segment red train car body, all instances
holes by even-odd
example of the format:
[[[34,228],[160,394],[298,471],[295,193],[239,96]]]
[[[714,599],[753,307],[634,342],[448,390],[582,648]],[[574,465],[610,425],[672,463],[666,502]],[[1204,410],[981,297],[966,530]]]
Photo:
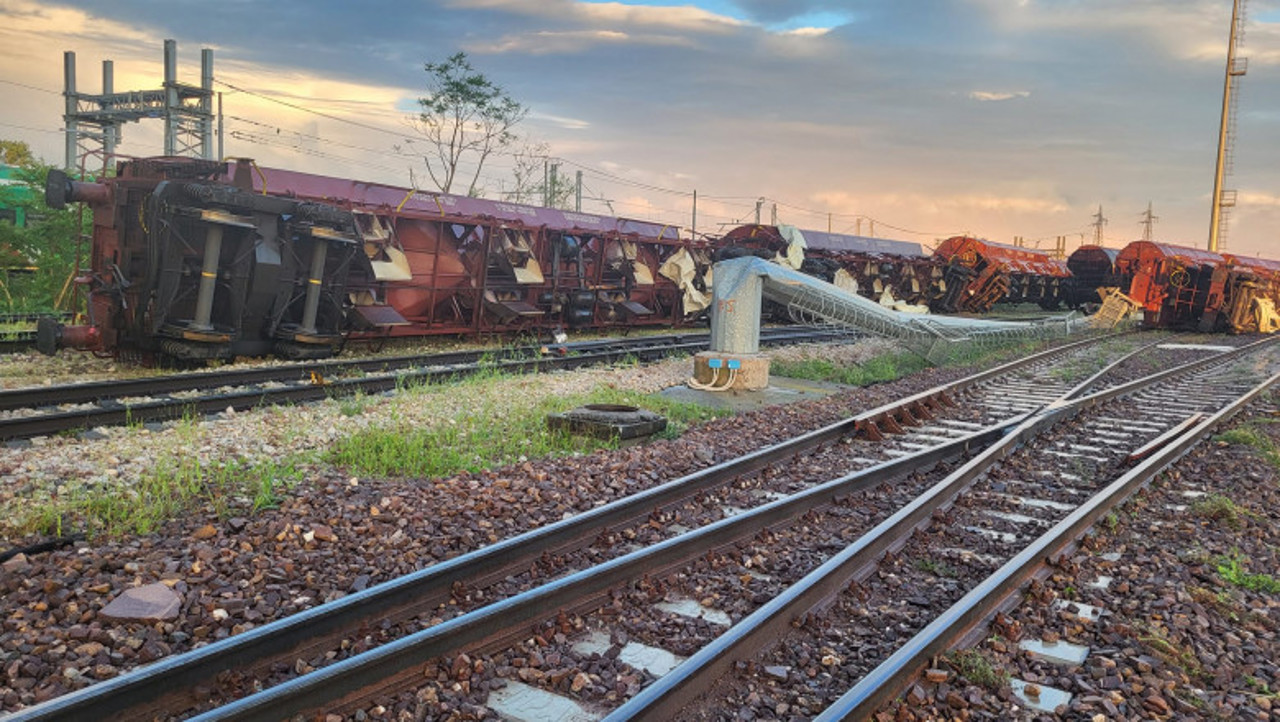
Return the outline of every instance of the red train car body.
[[[1035,302],[1047,309],[1056,308],[1061,302],[1069,300],[1069,281],[1071,274],[1065,262],[1054,258],[1045,252],[1002,244],[966,236],[957,236],[945,240],[936,250],[936,255],[945,265],[944,275],[946,291],[933,305],[935,310],[942,312],[987,312],[997,302]]]
[[[260,167],[248,161],[220,163],[180,157],[121,162],[116,176],[100,183],[74,183],[55,173],[45,194],[52,205],[85,200],[94,212],[91,268],[80,280],[89,295],[90,324],[78,327],[42,326],[39,345],[48,352],[64,346],[103,351],[131,350],[192,359],[268,354],[305,359],[330,355],[348,338],[436,334],[475,334],[561,327],[678,325],[701,306],[709,253],[662,224],[532,207]]]
[[[1116,260],[1116,271],[1122,289],[1142,307],[1146,325],[1172,328],[1193,329],[1206,332],[1225,331],[1243,333],[1275,330],[1275,307],[1280,301],[1280,262],[1269,260],[1146,241],[1135,241],[1121,251]]]

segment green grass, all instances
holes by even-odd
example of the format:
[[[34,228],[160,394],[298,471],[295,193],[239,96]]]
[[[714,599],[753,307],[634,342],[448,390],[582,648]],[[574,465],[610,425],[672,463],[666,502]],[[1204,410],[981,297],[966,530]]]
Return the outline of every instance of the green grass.
[[[929,367],[928,362],[920,356],[909,353],[894,353],[875,357],[859,365],[838,364],[826,359],[810,358],[797,361],[776,360],[771,363],[770,373],[783,377],[831,382],[854,386],[862,386],[894,380]]]
[[[1280,449],[1255,423],[1249,423],[1227,431],[1214,437],[1215,441],[1247,446],[1255,450],[1273,467],[1280,468]]]
[[[949,663],[954,667],[958,674],[973,683],[993,691],[999,690],[1009,682],[1009,675],[1006,671],[996,669],[992,664],[980,651],[973,649],[952,651],[946,657]]]
[[[839,364],[823,358],[812,357],[799,360],[773,360],[769,373],[783,377],[830,382],[853,386],[863,386],[895,380],[931,367],[967,366],[1009,359],[1032,352],[1037,346],[1031,342],[1014,342],[995,346],[982,346],[975,344],[959,344],[944,351],[932,360],[919,353],[904,351],[879,355],[859,364]]]
[[[237,509],[252,511],[275,507],[280,502],[280,494],[302,477],[294,463],[286,462],[204,464],[194,458],[164,463],[130,484],[117,484],[72,492],[68,496],[35,506],[17,526],[24,531],[60,536],[72,529],[85,532],[89,537],[152,533],[166,522],[189,514],[211,511],[224,518]]]
[[[1280,581],[1268,574],[1262,573],[1246,573],[1244,566],[1248,559],[1240,555],[1238,551],[1234,551],[1228,556],[1222,557],[1218,560],[1217,569],[1220,577],[1229,584],[1251,591],[1271,594],[1280,593]]]
[[[1221,494],[1211,494],[1195,501],[1190,507],[1191,513],[1199,517],[1221,522],[1229,528],[1235,530],[1240,530],[1244,526],[1243,518],[1252,515],[1248,510],[1238,505],[1230,498]]]
[[[953,578],[957,576],[957,573],[942,561],[930,559],[920,559],[915,562],[915,568],[939,577]]]
[[[460,383],[472,387],[467,394],[476,401],[452,417],[440,419],[428,426],[394,423],[364,429],[336,442],[326,460],[357,473],[382,476],[437,477],[524,461],[531,458],[585,453],[602,448],[615,448],[618,442],[548,430],[545,416],[586,404],[618,404],[636,406],[660,413],[668,419],[667,439],[676,436],[691,424],[706,421],[726,413],[697,405],[608,388],[600,388],[588,393],[562,397],[537,399],[525,394],[497,391],[487,392],[482,386],[503,386],[493,383],[511,378],[495,371],[480,378],[472,377]],[[424,396],[449,392],[441,387],[427,387],[416,392]]]

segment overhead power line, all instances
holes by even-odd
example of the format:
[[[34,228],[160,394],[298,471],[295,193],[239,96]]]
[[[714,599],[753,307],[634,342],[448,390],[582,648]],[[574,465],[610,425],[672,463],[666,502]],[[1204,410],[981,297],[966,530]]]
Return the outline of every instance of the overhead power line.
[[[11,80],[0,78],[0,83],[24,88],[54,95],[62,95],[61,91],[45,88]]]

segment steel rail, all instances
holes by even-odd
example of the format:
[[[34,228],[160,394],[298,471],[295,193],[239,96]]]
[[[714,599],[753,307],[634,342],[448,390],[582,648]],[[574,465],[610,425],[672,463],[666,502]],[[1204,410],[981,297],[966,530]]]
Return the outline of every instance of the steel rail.
[[[609,348],[573,355],[501,360],[490,363],[468,363],[413,368],[393,373],[352,378],[325,379],[322,375],[316,382],[302,381],[286,386],[242,389],[187,398],[166,398],[130,403],[99,399],[101,405],[78,409],[0,418],[0,440],[35,437],[76,429],[178,419],[189,414],[217,413],[230,408],[239,411],[272,404],[301,403],[360,392],[378,393],[395,389],[409,383],[431,383],[468,375],[483,370],[496,370],[517,373],[533,372],[549,369],[572,369],[633,358],[643,361],[655,360],[678,353],[696,352],[706,347],[705,341],[687,341],[649,346],[622,346],[614,342]],[[188,391],[193,383],[206,384],[210,381],[202,374],[164,377],[170,388],[181,386]],[[143,379],[124,382],[127,389],[146,388],[155,393]],[[38,395],[42,390],[20,390],[23,394]],[[788,338],[777,342],[785,343],[796,339]]]
[[[308,381],[314,372],[321,378],[339,378],[345,374],[387,372],[412,367],[474,364],[495,353],[494,349],[351,359],[335,359],[279,365],[224,369],[218,371],[170,374],[145,378],[99,381],[59,385],[55,387],[31,387],[0,391],[0,411],[66,404],[92,403],[125,397],[155,395],[194,390],[266,383]],[[555,347],[571,354],[673,347],[688,351],[694,343],[705,347],[709,342],[709,334],[668,334],[634,339],[608,339],[559,345]],[[824,340],[841,335],[821,330],[776,329],[763,333],[762,342],[773,345],[808,339]],[[495,361],[552,358],[541,354],[541,347],[528,346],[514,349],[496,350]]]
[[[1157,341],[1144,345],[1108,364],[1097,372],[1078,384],[1061,397],[1065,399],[1070,399],[1078,397],[1107,375],[1126,362],[1163,342],[1164,341]]]
[[[54,699],[18,713],[11,720],[42,719],[74,719],[86,714],[144,717],[163,700],[209,680],[228,669],[266,670],[277,660],[305,656],[311,651],[333,648],[335,641],[372,620],[406,619],[429,610],[449,598],[454,582],[501,579],[513,572],[525,570],[545,553],[557,553],[582,545],[602,532],[646,518],[654,509],[668,507],[706,490],[841,437],[856,434],[866,423],[900,413],[902,409],[949,403],[949,396],[1024,367],[1098,342],[1109,337],[1096,337],[1055,347],[904,398],[783,442],[685,476],[563,520],[541,527],[291,616]]]
[[[975,432],[950,443],[861,470],[630,553],[526,591],[291,680],[192,718],[204,722],[211,720],[277,720],[301,713],[336,710],[421,675],[420,664],[463,649],[480,651],[503,647],[528,636],[530,627],[558,612],[575,613],[596,607],[609,590],[651,576],[659,576],[833,502],[852,493],[894,481],[914,471],[948,460],[1000,438],[1016,420]]]
[[[606,722],[636,719],[661,720],[671,719],[701,694],[710,681],[727,672],[735,661],[752,657],[790,630],[792,620],[826,605],[851,582],[866,577],[885,553],[903,547],[915,530],[927,527],[935,511],[944,508],[993,465],[1044,430],[1088,408],[1175,376],[1193,372],[1210,364],[1257,350],[1276,339],[1264,340],[1083,397],[1051,403],[1010,431],[1006,436],[976,456],[827,561],[632,698],[606,718]]]
[[[36,344],[36,333],[33,331],[17,331],[0,334],[0,355],[19,352],[32,347]]]
[[[1159,451],[1121,476],[1041,536],[944,612],[819,715],[816,722],[832,722],[839,720],[867,719],[880,707],[898,694],[933,657],[952,647],[977,628],[985,626],[1010,598],[1034,577],[1049,574],[1049,560],[1073,553],[1080,539],[1107,513],[1121,504],[1158,474],[1183,456],[1216,428],[1232,418],[1248,404],[1280,380],[1279,373],[1256,386],[1223,409],[1172,439]]]

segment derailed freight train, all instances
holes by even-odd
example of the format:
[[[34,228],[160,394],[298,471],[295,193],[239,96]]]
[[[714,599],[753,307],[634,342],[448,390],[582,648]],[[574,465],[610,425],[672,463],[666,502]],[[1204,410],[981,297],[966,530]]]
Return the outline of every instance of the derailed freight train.
[[[185,158],[123,160],[115,176],[98,183],[79,183],[52,172],[46,194],[51,207],[82,200],[94,211],[91,268],[77,280],[87,295],[87,324],[65,326],[53,319],[41,320],[37,345],[48,354],[64,347],[107,353],[195,360],[273,354],[289,358],[320,358],[334,354],[349,340],[429,335],[539,332],[556,329],[683,325],[707,308],[713,261],[748,252],[778,261],[895,308],[942,313],[989,311],[996,303],[1034,302],[1048,309],[1096,304],[1099,288],[1118,288],[1143,309],[1149,325],[1244,332],[1275,330],[1280,292],[1280,263],[1138,241],[1122,251],[1084,245],[1063,262],[1048,253],[964,236],[946,239],[932,255],[915,243],[756,224],[741,226],[710,242],[681,238],[676,227],[643,221],[563,211],[260,167],[247,159],[223,163]]]
[[[680,239],[675,228],[658,224],[406,189],[256,166],[250,160],[222,163],[186,158],[160,158],[120,162],[116,176],[99,183],[79,183],[52,172],[46,194],[51,207],[82,200],[94,211],[91,269],[78,280],[87,293],[88,324],[66,327],[51,320],[41,323],[38,346],[49,354],[60,347],[195,359],[274,354],[289,358],[318,358],[332,355],[349,339],[419,335],[504,333],[543,329],[651,325],[676,326],[705,306],[711,254],[703,245]]]

